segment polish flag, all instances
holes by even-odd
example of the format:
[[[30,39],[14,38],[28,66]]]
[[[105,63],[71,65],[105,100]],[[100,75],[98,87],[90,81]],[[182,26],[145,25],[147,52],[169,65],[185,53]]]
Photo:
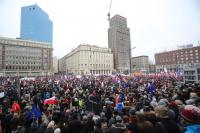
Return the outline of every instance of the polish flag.
[[[56,98],[54,95],[53,97],[45,100],[44,103],[45,104],[54,104],[58,102],[54,99]]]

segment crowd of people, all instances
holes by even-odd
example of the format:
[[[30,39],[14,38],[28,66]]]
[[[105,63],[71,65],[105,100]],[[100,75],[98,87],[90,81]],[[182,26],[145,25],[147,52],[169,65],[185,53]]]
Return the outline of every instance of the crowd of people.
[[[145,75],[133,76],[116,75],[82,76],[69,76],[53,75],[55,76],[41,77],[37,77],[33,79],[19,79],[19,77],[0,77],[0,133],[200,133],[200,83],[183,83],[181,77],[177,77],[174,75],[154,75],[149,76]]]

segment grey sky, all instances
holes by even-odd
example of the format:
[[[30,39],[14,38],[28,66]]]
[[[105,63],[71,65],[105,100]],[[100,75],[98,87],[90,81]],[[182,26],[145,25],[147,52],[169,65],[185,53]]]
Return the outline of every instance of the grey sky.
[[[153,60],[153,56],[155,52],[162,52],[160,51],[175,49],[177,45],[181,45],[193,43],[196,46],[200,40],[200,0],[113,0],[113,3],[111,11],[111,17],[116,14],[126,17],[128,22],[128,26],[131,31],[131,37],[132,47],[137,47],[132,52],[132,56],[145,55],[149,55],[151,60]],[[53,22],[54,28],[53,39],[54,55],[60,57],[65,55],[78,45],[84,43],[106,47],[107,47],[107,33],[108,25],[107,16],[110,0],[0,0],[0,36],[9,37],[19,37],[20,33],[20,13],[21,7],[37,3],[43,10],[49,14],[50,18]]]

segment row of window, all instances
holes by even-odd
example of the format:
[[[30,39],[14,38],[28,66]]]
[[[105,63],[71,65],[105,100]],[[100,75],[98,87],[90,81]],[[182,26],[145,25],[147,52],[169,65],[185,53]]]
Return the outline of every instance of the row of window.
[[[110,64],[90,64],[91,68],[92,66],[95,67],[99,67],[97,66],[102,67],[107,67],[105,66],[110,67]],[[79,66],[87,66],[87,64],[79,64]]]
[[[191,53],[189,54],[183,54],[175,56],[173,55],[174,58],[178,57],[176,58],[180,57],[184,57],[185,56],[186,57],[191,56],[189,57],[193,57],[193,55],[199,56],[198,55],[200,54],[196,53],[193,53],[195,54]]]
[[[30,57],[29,55],[29,57],[25,56],[6,56],[6,59],[21,59],[19,60],[23,59],[21,60],[25,59],[24,60],[30,59],[28,60],[40,60],[40,57],[39,56],[35,57],[37,56],[32,57],[34,56]]]
[[[194,50],[187,50],[184,52],[185,51],[180,51],[176,53],[173,53],[173,55],[177,54],[175,55],[181,54],[194,53],[198,53],[198,49]]]
[[[174,59],[166,59],[160,60],[161,64],[163,61],[163,63],[172,62],[172,61],[177,62],[184,62],[184,58],[187,62],[187,60],[192,60],[194,63],[194,61],[199,62],[199,57],[198,56],[194,58],[196,59],[195,61],[193,57],[187,58],[189,57],[177,59],[173,58]]]
[[[107,74],[111,72],[110,70],[90,70],[90,73],[93,74]]]
[[[35,65],[40,65],[42,63],[40,62],[25,62],[21,61],[23,62],[18,61],[20,62],[16,61],[6,61],[6,65],[11,64],[9,65],[20,64],[26,64],[24,65],[28,64]]]
[[[97,56],[98,57],[106,58],[111,56],[111,54],[102,53],[98,52],[94,52],[94,50],[92,53],[84,52],[80,52],[80,56],[86,56],[90,55],[90,58],[92,56],[93,57]]]
[[[169,57],[173,56],[173,58],[184,57],[189,57],[187,56],[193,57],[194,55],[197,56],[199,55],[198,50],[192,50],[188,51],[184,51],[186,52],[180,51],[182,52],[172,53],[173,54],[168,53],[160,55],[162,57],[160,58],[165,58],[166,56]]]
[[[6,70],[38,70],[42,68],[39,66],[6,66]]]

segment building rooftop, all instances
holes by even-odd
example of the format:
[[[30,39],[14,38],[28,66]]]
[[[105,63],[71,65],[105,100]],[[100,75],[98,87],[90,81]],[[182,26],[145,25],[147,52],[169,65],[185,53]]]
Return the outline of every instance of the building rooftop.
[[[39,46],[39,47],[52,48],[52,47],[51,43],[42,42],[29,40],[24,40],[20,38],[12,38],[4,37],[0,37],[0,42],[4,43],[2,44],[17,45],[30,46],[34,46],[32,44]],[[23,42],[21,44],[13,43],[15,42]]]
[[[139,56],[131,57],[132,59],[135,58],[148,57],[147,55],[143,55]]]
[[[155,55],[165,53],[173,52],[183,50],[189,50],[195,48],[200,48],[199,44],[198,46],[193,46],[193,44],[188,44],[190,45],[184,45],[178,46],[178,48],[174,50],[170,50],[161,52],[155,53]]]

